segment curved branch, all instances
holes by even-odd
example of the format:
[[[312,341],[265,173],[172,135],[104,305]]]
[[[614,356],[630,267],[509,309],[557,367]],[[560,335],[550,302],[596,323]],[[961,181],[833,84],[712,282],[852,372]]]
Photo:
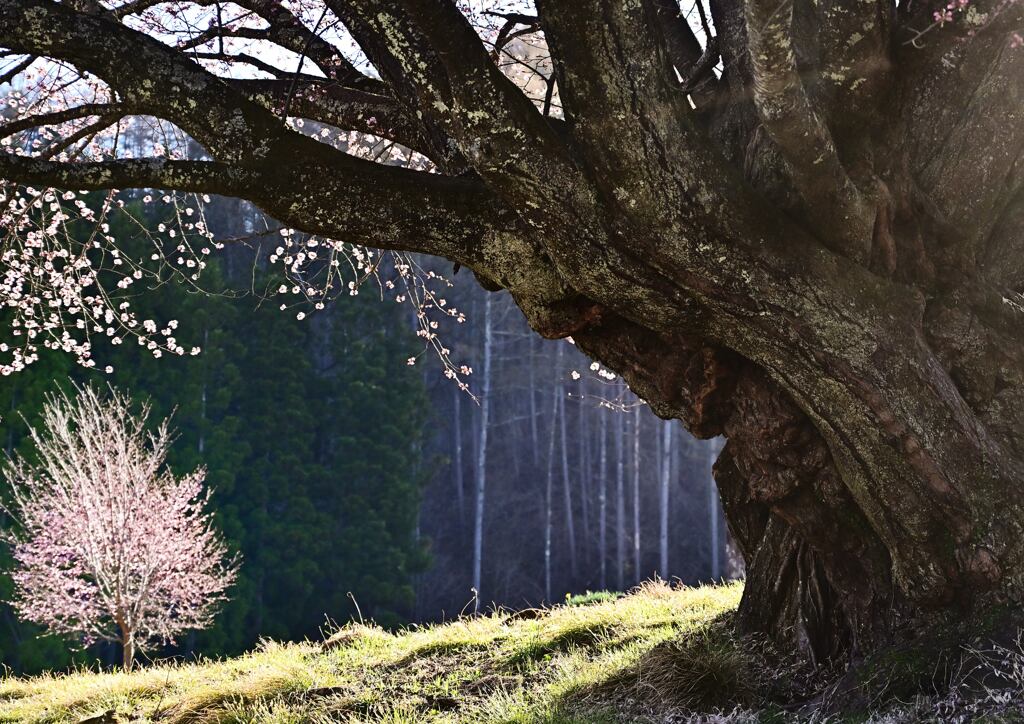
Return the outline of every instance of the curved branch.
[[[289,115],[300,117],[346,130],[365,132],[394,141],[430,157],[434,151],[420,124],[410,122],[404,108],[391,98],[342,86],[334,82],[317,79],[298,83],[290,97]],[[230,82],[251,99],[278,114],[284,113],[293,82],[283,79],[269,80],[239,79]]]
[[[333,78],[349,86],[372,92],[382,93],[384,89],[380,81],[368,77],[358,71],[337,48],[308,27],[278,0],[240,0],[237,4],[264,19],[270,26],[264,30],[265,39],[293,52],[310,58],[329,78]]]
[[[233,54],[229,53],[198,51],[191,51],[188,55],[193,58],[207,60],[212,60],[249,65],[256,69],[274,76],[280,79],[295,77],[293,72],[281,69],[249,54],[243,53]],[[320,80],[315,76],[309,76],[303,75],[298,78],[305,80]]]
[[[130,109],[122,104],[94,103],[74,107],[64,110],[38,114],[19,118],[0,126],[0,139],[5,138],[23,131],[46,126],[58,124],[91,116],[108,116],[115,115],[122,116],[130,114]]]
[[[815,229],[823,240],[833,240],[834,250],[860,262],[866,261],[870,253],[874,221],[874,211],[851,180],[841,162],[828,129],[811,104],[797,70],[791,35],[793,0],[748,0],[745,4],[749,47],[754,79],[754,96],[760,117],[769,135],[782,152],[788,164],[793,181],[804,200]]]
[[[535,32],[540,29],[539,19],[534,15],[518,13],[487,11],[487,15],[503,18],[505,22],[500,29],[493,43],[492,56],[496,59],[505,46],[515,38],[527,34]],[[521,25],[525,27],[517,29]]]
[[[832,124],[853,133],[864,133],[864,127],[877,120],[877,105],[892,76],[890,49],[893,27],[894,4],[887,0],[868,0],[861,2],[850,2],[842,0],[823,0],[818,7],[819,26],[817,30],[817,40],[820,47],[822,66],[819,78],[831,92],[829,117]]]
[[[717,40],[707,33],[707,47],[702,48],[687,19],[680,10],[678,0],[653,0],[653,4],[664,39],[668,56],[682,81],[685,90],[696,98],[698,107],[709,105],[714,101],[717,82],[713,70],[719,56]],[[703,8],[698,0],[704,22]]]
[[[337,153],[312,155],[300,136],[291,164],[264,166],[244,166],[219,162],[167,160],[159,158],[82,162],[58,162],[0,152],[0,178],[20,185],[39,185],[76,190],[153,188],[222,195],[249,200],[280,222],[303,231],[380,248],[437,255],[469,267],[495,281],[507,283],[511,275],[531,274],[540,287],[534,292],[541,296],[552,275],[543,273],[541,257],[527,254],[527,245],[519,245],[520,255],[510,255],[497,236],[516,232],[519,222],[475,177],[454,178],[377,164]]]
[[[77,12],[65,5],[43,0],[0,0],[0,43],[17,50],[66,61],[101,78],[117,91],[124,103],[139,112],[164,118],[175,123],[208,148],[215,148],[222,161],[271,152],[268,142],[282,133],[281,119],[249,100],[240,92],[181,53],[154,39],[107,18]]]
[[[158,158],[66,163],[0,152],[0,178],[20,184],[46,185],[64,189],[89,190],[132,188],[158,188],[236,196],[243,196],[253,183],[254,175],[250,172],[218,162],[177,161]]]

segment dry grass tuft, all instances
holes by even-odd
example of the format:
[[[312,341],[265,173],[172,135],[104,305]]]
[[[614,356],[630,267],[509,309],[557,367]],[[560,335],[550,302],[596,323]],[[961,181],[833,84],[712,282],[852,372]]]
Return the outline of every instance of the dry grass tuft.
[[[705,711],[751,704],[756,688],[752,679],[752,666],[748,658],[733,639],[725,624],[700,630],[691,635],[667,642],[652,649],[636,668],[638,679],[655,691],[660,699],[668,706],[689,708]]]
[[[341,627],[322,642],[320,646],[322,651],[327,651],[349,645],[358,639],[375,638],[382,639],[392,635],[377,625],[352,622]]]

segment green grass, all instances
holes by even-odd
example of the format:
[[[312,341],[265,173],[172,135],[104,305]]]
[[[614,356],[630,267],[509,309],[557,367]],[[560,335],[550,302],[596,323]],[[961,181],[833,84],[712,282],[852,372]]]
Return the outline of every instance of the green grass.
[[[739,585],[679,589],[655,582],[622,597],[593,594],[584,601],[518,615],[506,611],[392,633],[376,627],[350,623],[324,643],[264,644],[256,651],[232,660],[150,666],[128,674],[85,671],[26,679],[8,678],[0,682],[0,722],[121,722],[366,722],[404,724],[471,722],[542,723],[656,721],[670,711],[708,711],[748,700],[744,658],[728,624],[742,591]]]

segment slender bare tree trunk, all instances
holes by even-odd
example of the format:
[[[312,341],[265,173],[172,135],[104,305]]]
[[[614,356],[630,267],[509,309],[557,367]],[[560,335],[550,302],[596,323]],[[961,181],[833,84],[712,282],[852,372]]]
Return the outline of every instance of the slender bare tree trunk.
[[[567,422],[565,408],[565,389],[560,383],[557,390],[558,398],[558,416],[560,423],[561,447],[561,465],[564,501],[571,575],[575,579],[578,573],[577,551],[572,490],[569,465],[567,438]]]
[[[455,485],[460,528],[465,525],[465,497],[464,480],[461,399],[465,393],[453,384],[453,445],[454,449],[453,464]]]
[[[472,578],[475,595],[475,610],[479,609],[481,593],[481,577],[483,534],[483,523],[485,508],[487,442],[491,394],[491,372],[493,339],[492,306],[491,295],[487,295],[485,299],[483,329],[484,327],[484,344],[478,444],[476,466],[476,492],[473,549],[473,565]]]
[[[636,583],[640,582],[642,576],[641,571],[640,480],[640,472],[641,468],[640,457],[641,422],[641,408],[639,404],[634,410],[633,421],[632,472],[633,534],[632,538],[634,565],[634,579]]]
[[[201,406],[200,417],[202,421],[200,435],[198,436],[197,449],[200,456],[205,452],[205,437],[207,409],[207,381],[204,370],[201,388]],[[203,336],[203,349],[208,348],[209,342],[209,329],[204,327]]]
[[[713,475],[713,466],[722,447],[722,438],[716,438],[705,444],[706,458],[706,478],[708,490],[709,529],[710,547],[711,577],[713,581],[719,581],[722,577],[722,544],[720,528],[720,520],[721,516],[719,500],[719,493]]]
[[[598,477],[599,487],[598,492],[599,514],[599,544],[600,588],[603,590],[607,588],[607,457],[607,411],[601,408],[599,430],[600,437],[599,446],[599,473]]]
[[[625,515],[624,444],[624,428],[625,412],[617,409],[615,421],[616,489],[615,533],[616,553],[616,582],[617,590],[622,591],[625,587],[625,536],[626,532]]]
[[[551,568],[553,523],[553,491],[555,440],[555,427],[558,422],[557,414],[559,398],[556,396],[553,401],[551,420],[551,425],[546,466],[545,504],[544,511],[544,526],[545,602],[552,603],[552,572]]]
[[[134,639],[134,632],[125,625],[123,623],[120,627],[121,633],[122,657],[122,666],[124,671],[129,672],[133,668],[136,651],[136,647]]]
[[[581,518],[583,525],[583,537],[585,544],[583,551],[585,560],[588,566],[592,559],[590,553],[593,546],[589,489],[591,481],[591,469],[589,416],[581,401],[578,407],[579,426],[578,445],[578,465],[577,470],[578,476],[581,507]],[[581,385],[581,391],[585,387]]]
[[[661,459],[661,472],[659,490],[659,543],[660,547],[659,574],[663,579],[668,579],[669,551],[669,514],[671,463],[673,443],[672,434],[672,422],[664,421],[661,426],[662,430]]]
[[[8,456],[13,455],[14,430],[13,426],[8,425],[7,439],[5,445],[5,451]],[[20,389],[20,385],[15,383],[12,390],[10,405],[10,411],[12,414],[16,412],[17,408],[18,395],[17,393]]]
[[[531,336],[528,343],[530,364],[528,365],[529,375],[528,385],[529,389],[529,410],[531,441],[531,450],[534,467],[539,464],[539,455],[538,412],[536,400],[537,391],[535,367],[537,362],[535,353],[536,343],[535,337]]]

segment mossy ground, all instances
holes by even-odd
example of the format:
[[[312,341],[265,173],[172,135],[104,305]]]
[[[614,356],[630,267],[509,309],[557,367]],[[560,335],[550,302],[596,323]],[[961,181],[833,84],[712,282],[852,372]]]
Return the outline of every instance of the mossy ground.
[[[0,683],[0,721],[5,722],[357,722],[419,723],[444,722],[577,722],[662,721],[673,712],[714,711],[750,701],[750,687],[744,676],[744,658],[728,624],[742,591],[739,585],[676,589],[660,583],[646,585],[623,597],[596,596],[570,605],[518,613],[501,612],[392,633],[373,626],[349,624],[324,643],[269,644],[234,660],[157,664],[129,673],[85,671],[27,679],[9,678]]]

